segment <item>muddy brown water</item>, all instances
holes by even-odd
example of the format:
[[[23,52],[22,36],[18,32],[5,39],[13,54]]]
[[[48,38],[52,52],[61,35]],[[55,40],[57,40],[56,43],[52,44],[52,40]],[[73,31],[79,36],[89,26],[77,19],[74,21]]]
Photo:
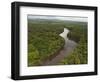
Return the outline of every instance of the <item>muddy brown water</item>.
[[[69,55],[69,53],[73,51],[75,48],[77,44],[77,43],[71,40],[67,39],[65,42],[64,48],[53,58],[51,60],[47,60],[41,64],[44,66],[49,65],[56,65],[68,55]]]

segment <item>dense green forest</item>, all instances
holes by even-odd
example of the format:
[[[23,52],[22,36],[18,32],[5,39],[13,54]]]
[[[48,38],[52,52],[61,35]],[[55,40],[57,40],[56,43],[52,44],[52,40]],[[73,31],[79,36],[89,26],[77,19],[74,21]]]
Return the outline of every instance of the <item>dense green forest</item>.
[[[41,65],[41,62],[44,61],[53,55],[57,54],[55,53],[62,49],[65,43],[64,39],[58,35],[64,31],[64,28],[66,28],[70,30],[69,35],[68,33],[68,38],[71,40],[75,41],[77,43],[77,47],[67,56],[62,60],[60,60],[62,61],[58,63],[62,65],[65,64],[86,64],[87,62],[88,57],[87,52],[87,23],[85,22],[79,22],[63,21],[56,21],[58,22],[54,21],[53,22],[51,21],[38,21],[36,20],[32,21],[28,21],[28,66],[36,66]]]
[[[36,65],[41,65],[41,62],[45,60],[56,53],[58,51],[64,46],[64,39],[57,35],[63,31],[62,27],[61,29],[59,25],[55,25],[43,24],[33,24],[29,23],[28,26],[29,24],[28,28],[29,26],[28,33],[28,64],[29,66]]]
[[[70,30],[70,33],[68,35],[69,39],[73,40],[78,43],[76,48],[66,57],[59,63],[61,64],[69,64],[67,65],[72,64],[87,64],[88,62],[87,58],[88,60],[87,50],[87,24],[83,24],[85,25],[81,24],[83,25],[76,24],[78,25],[74,25],[73,27],[69,27],[65,26]]]
[[[87,39],[86,41],[85,36],[82,36],[79,41],[77,47],[66,57],[59,63],[62,64],[87,64],[87,57],[88,59],[87,50]]]

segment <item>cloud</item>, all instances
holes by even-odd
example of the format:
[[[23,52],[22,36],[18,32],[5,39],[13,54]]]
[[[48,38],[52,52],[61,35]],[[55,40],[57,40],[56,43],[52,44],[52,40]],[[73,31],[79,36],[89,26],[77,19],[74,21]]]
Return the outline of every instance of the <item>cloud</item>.
[[[73,21],[84,22],[88,22],[88,18],[86,17],[82,17],[70,16],[58,16],[46,15],[28,15],[28,19],[50,19],[63,20]]]

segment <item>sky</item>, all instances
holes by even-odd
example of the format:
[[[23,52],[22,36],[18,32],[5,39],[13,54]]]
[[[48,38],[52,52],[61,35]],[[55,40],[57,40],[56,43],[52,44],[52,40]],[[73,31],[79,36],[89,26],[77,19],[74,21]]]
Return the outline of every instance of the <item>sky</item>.
[[[51,19],[64,20],[74,21],[81,22],[87,22],[88,20],[88,18],[86,17],[82,17],[70,16],[57,16],[45,15],[28,15],[28,19]]]

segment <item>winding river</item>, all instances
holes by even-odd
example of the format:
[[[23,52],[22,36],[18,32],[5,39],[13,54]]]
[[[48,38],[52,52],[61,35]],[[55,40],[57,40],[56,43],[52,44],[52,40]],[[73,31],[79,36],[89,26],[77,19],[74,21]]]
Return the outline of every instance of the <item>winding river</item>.
[[[64,27],[64,32],[59,35],[64,38],[65,42],[64,48],[58,53],[56,57],[55,57],[50,60],[46,60],[42,65],[46,65],[44,66],[49,65],[56,65],[62,60],[72,51],[74,51],[72,50],[76,47],[77,43],[73,41],[68,39],[67,36],[67,35],[69,32],[69,30],[65,28]]]

